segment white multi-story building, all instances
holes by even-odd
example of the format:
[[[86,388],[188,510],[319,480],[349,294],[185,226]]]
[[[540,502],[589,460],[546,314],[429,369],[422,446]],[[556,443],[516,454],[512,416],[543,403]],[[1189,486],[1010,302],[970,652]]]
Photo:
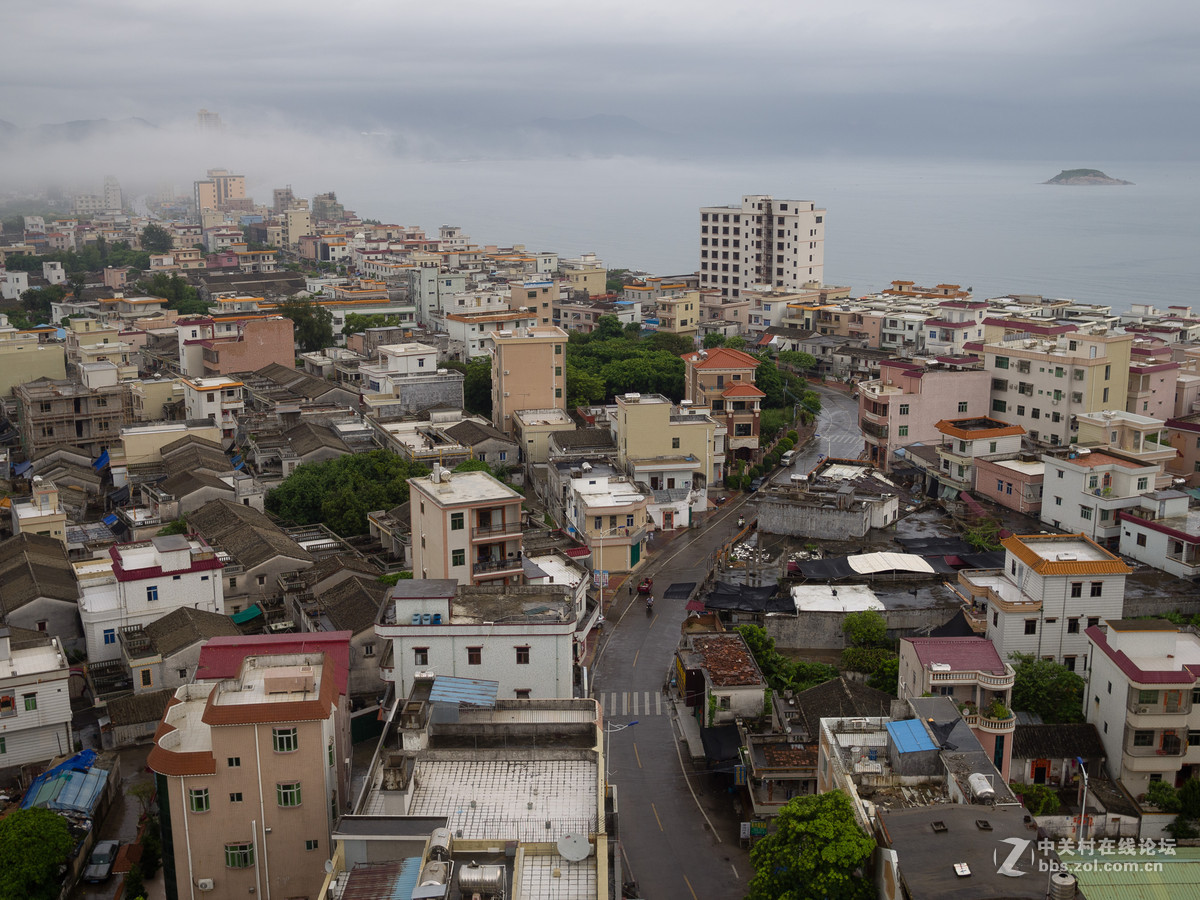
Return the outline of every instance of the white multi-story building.
[[[982,301],[962,300],[946,300],[938,304],[937,317],[924,320],[923,348],[926,354],[934,357],[963,355],[966,342],[981,341],[985,335],[983,321],[988,311],[988,303]]]
[[[704,207],[700,208],[700,290],[720,290],[722,297],[740,298],[746,286],[756,284],[796,291],[812,281],[820,285],[823,279],[824,225],[825,210],[808,201],[776,200],[768,195],[744,195],[740,206]]]
[[[1080,447],[1069,451],[1063,455],[1043,454],[1044,473],[1041,521],[1060,530],[1084,533],[1101,544],[1115,546],[1120,536],[1119,511],[1139,505],[1141,493],[1154,490],[1162,468],[1157,464],[1141,461],[1111,450]]]
[[[1085,629],[1122,616],[1125,578],[1132,570],[1119,558],[1083,534],[1050,535],[1040,534],[1008,537],[1001,541],[1006,552],[1003,570],[965,570],[959,574],[959,585],[978,603],[983,603],[987,619],[986,637],[992,641],[1002,660],[1015,653],[1053,660],[1076,672],[1086,669],[1089,649]]]
[[[1200,671],[1200,636],[1192,627],[1180,628],[1165,620],[1120,619],[1087,630],[1090,658],[1084,713],[1100,734],[1110,776],[1119,779],[1134,796],[1144,793],[1152,780],[1178,785],[1200,770],[1200,687],[1196,673]]]
[[[57,638],[49,638],[44,644],[18,649],[12,648],[9,628],[0,626],[0,765],[6,768],[44,761],[73,752],[69,682],[70,672],[68,662]]]
[[[179,383],[183,388],[183,395],[186,418],[190,421],[207,420],[221,428],[224,437],[232,439],[237,427],[237,415],[245,409],[244,384],[236,379],[216,376],[196,378],[180,378]]]
[[[84,631],[89,663],[121,658],[120,631],[125,626],[144,626],[183,606],[210,612],[223,612],[223,564],[217,553],[201,538],[170,535],[110,547],[109,557],[75,562],[74,567],[81,589],[79,609]]]
[[[568,585],[544,585],[489,587],[460,586],[452,579],[417,579],[398,582],[375,624],[377,635],[392,642],[391,666],[381,666],[381,676],[394,682],[398,697],[407,695],[418,672],[499,681],[499,696],[540,699],[573,696],[573,674],[578,616],[574,589]]]

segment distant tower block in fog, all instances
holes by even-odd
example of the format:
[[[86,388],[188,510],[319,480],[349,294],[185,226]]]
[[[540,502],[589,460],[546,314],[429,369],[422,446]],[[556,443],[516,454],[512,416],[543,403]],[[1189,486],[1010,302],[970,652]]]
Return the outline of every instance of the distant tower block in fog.
[[[205,131],[218,131],[223,127],[220,116],[218,113],[208,111],[207,109],[199,109],[197,116],[197,125],[200,130]]]
[[[105,178],[103,192],[105,212],[119,214],[123,209],[123,200],[121,187],[117,178],[110,175]]]
[[[809,201],[774,200],[770,195],[744,195],[740,206],[704,207],[700,208],[700,290],[719,290],[722,297],[739,299],[745,287],[757,284],[788,291],[801,290],[807,282],[823,283],[824,211]]]

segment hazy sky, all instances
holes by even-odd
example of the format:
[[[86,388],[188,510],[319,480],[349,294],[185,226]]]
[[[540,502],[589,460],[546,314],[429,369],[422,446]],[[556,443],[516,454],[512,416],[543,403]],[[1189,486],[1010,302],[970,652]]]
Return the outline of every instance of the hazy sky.
[[[628,145],[684,143],[694,152],[741,145],[749,152],[828,151],[1018,155],[1045,157],[1078,147],[1098,158],[1192,157],[1200,110],[1200,5],[1192,0],[1007,0],[985,4],[946,0],[851,0],[839,3],[630,0],[406,3],[378,0],[164,3],[159,0],[59,0],[55,3],[6,5],[0,73],[0,117],[22,128],[70,120],[142,117],[159,126],[191,126],[200,107],[219,112],[230,128],[262,133],[276,127],[328,135],[332,130],[378,131],[404,139],[399,148],[417,153],[527,150],[537,137],[512,144],[512,134],[543,118],[565,120],[618,115],[635,119],[646,131],[619,135]],[[597,130],[609,142],[622,123],[601,124]],[[579,133],[575,149],[586,152],[592,131]]]

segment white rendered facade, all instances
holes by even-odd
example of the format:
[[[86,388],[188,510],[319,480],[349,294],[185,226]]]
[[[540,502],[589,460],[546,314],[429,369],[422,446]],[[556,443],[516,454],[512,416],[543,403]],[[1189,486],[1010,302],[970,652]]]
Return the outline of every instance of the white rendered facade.
[[[1200,767],[1200,692],[1195,672],[1200,669],[1200,638],[1192,628],[1181,630],[1165,620],[1121,620],[1088,630],[1091,662],[1084,708],[1087,721],[1095,725],[1105,749],[1109,775],[1120,780],[1135,797],[1145,792],[1153,779],[1179,785]]]
[[[73,564],[82,590],[79,605],[89,663],[121,658],[120,629],[125,626],[146,625],[183,606],[219,613],[224,612],[222,564],[216,553],[201,538],[172,535],[134,543],[112,546],[109,557],[82,561]]]
[[[1055,661],[1081,673],[1086,667],[1088,656],[1087,628],[1122,616],[1125,579],[1131,570],[1122,560],[1083,535],[1042,535],[1011,536],[1002,541],[1006,551],[1004,569],[964,571],[959,576],[960,587],[986,606],[986,635],[1003,660],[1015,652]]]
[[[774,200],[770,195],[744,195],[740,206],[702,207],[700,211],[700,290],[719,290],[724,297],[739,298],[747,285],[760,284],[787,290],[800,290],[806,283],[823,281],[824,226],[825,211],[809,201]]]
[[[0,626],[0,768],[40,762],[71,753],[74,747],[72,736],[68,662],[57,638],[52,638],[48,645],[12,650],[8,628]]]

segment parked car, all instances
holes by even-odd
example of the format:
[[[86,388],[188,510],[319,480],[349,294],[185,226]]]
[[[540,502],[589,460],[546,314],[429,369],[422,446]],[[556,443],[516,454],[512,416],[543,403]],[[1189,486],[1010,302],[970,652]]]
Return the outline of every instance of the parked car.
[[[750,492],[756,492],[761,488],[765,481],[764,477],[760,476],[752,480],[750,484]]]
[[[789,450],[782,454],[780,461],[780,465],[786,468],[790,466],[796,455],[796,450]]]
[[[95,883],[106,881],[111,875],[120,845],[120,841],[112,840],[98,842],[93,850],[83,874],[83,881]]]
[[[637,590],[639,594],[648,594],[652,593],[653,583],[653,578],[645,578],[640,583]]]

